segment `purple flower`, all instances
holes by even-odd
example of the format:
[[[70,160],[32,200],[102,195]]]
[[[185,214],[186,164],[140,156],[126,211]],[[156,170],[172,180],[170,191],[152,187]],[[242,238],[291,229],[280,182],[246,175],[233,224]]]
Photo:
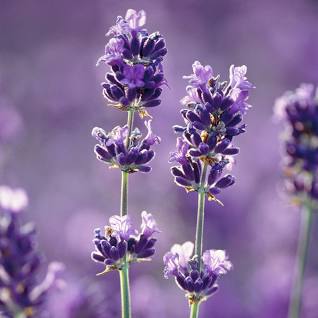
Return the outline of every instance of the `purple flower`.
[[[187,95],[180,100],[182,101],[180,101],[183,106],[194,105],[194,106],[199,103],[201,102],[200,95],[199,97],[198,91],[195,87],[189,86],[186,87]]]
[[[139,233],[134,229],[128,216],[123,216],[123,217],[115,215],[110,218],[109,225],[105,226],[105,234],[103,235],[100,229],[95,229],[95,237],[93,241],[95,245],[95,250],[91,255],[92,259],[96,262],[104,264],[106,267],[102,274],[112,270],[121,270],[124,262],[126,259],[129,263],[148,259],[154,255],[155,251],[154,247],[156,239],[152,237],[154,233],[158,233],[159,231],[153,216],[145,211],[143,211],[141,215],[142,219],[141,230]]]
[[[198,61],[195,61],[192,66],[193,72],[194,73],[188,76],[183,76],[184,79],[188,79],[190,84],[194,87],[197,88],[205,89],[206,86],[209,81],[213,76],[213,72],[212,67],[208,65],[204,66]]]
[[[157,226],[157,224],[152,214],[148,213],[145,211],[143,211],[141,215],[142,219],[141,230],[142,234],[146,237],[150,237],[151,236],[155,233],[159,233],[160,231]]]
[[[103,129],[96,127],[93,129],[92,134],[100,144],[95,145],[94,151],[98,160],[106,163],[112,167],[116,167],[124,171],[131,173],[139,171],[144,172],[149,172],[152,168],[147,164],[154,158],[155,154],[151,148],[154,144],[159,143],[160,139],[158,136],[154,135],[151,129],[150,122],[146,122],[145,124],[148,129],[148,133],[144,139],[141,138],[142,136],[139,130],[135,129],[132,133],[127,148],[126,141],[128,134],[128,130],[127,126],[122,127],[118,126],[113,129],[110,133],[106,133]]]
[[[128,9],[125,18],[125,22],[126,20],[128,24],[131,29],[131,30],[140,31],[143,26],[145,25],[146,21],[146,14],[144,10],[136,11],[132,9]]]
[[[115,61],[121,60],[123,51],[124,49],[124,40],[120,38],[111,38],[105,47],[105,55],[102,56],[98,59],[97,64],[98,65],[102,62],[111,64],[111,63]]]
[[[164,274],[165,278],[174,277],[177,284],[180,288],[186,292],[190,304],[202,301],[216,292],[218,288],[217,281],[220,276],[223,275],[233,268],[226,255],[225,251],[221,250],[211,250],[205,251],[201,260],[196,256],[192,256],[194,244],[190,242],[187,242],[181,245],[176,244],[172,247],[170,252],[166,253],[163,258],[164,264]],[[203,262],[200,269],[199,262]]]
[[[146,145],[150,147],[151,146],[155,144],[159,144],[161,142],[161,138],[155,134],[153,133],[151,125],[152,121],[153,120],[147,120],[149,121],[145,121],[144,123],[147,129],[147,134],[144,140],[144,143],[146,143]]]
[[[64,269],[64,265],[56,262],[49,264],[47,275],[43,281],[39,282],[38,277],[41,267],[41,256],[36,248],[37,244],[35,236],[35,229],[32,223],[24,224],[21,220],[21,213],[15,213],[27,207],[27,197],[24,191],[20,189],[11,189],[2,185],[0,192],[0,205],[1,209],[0,222],[0,266],[1,270],[0,281],[0,312],[7,317],[12,317],[23,313],[28,315],[41,316],[43,304],[46,302],[47,294],[53,286],[62,287],[63,281],[59,278],[60,274]]]
[[[187,154],[189,147],[189,145],[180,137],[177,138],[177,143],[176,148],[178,149],[174,152],[171,152],[169,161],[170,163],[175,162],[179,163],[180,164],[186,164],[188,163]]]
[[[206,267],[210,272],[215,274],[218,275],[223,275],[227,273],[227,272],[233,268],[232,263],[229,261],[225,251],[223,250],[209,250],[205,251],[202,257],[203,262]]]
[[[109,217],[109,221],[110,227],[113,233],[113,235],[116,235],[121,238],[125,240],[128,240],[129,236],[134,234],[135,230],[133,229],[131,220],[129,216],[127,215],[122,216],[116,215]]]
[[[231,65],[229,71],[229,76],[230,80],[229,82],[229,86],[233,89],[237,88],[243,91],[247,90],[247,91],[255,87],[254,86],[254,85],[248,81],[246,76],[247,70],[247,69],[246,65],[241,65],[243,66],[236,67],[233,65]]]
[[[286,176],[286,188],[297,199],[293,201],[300,204],[309,197],[315,201],[318,200],[318,185],[317,181],[318,155],[317,141],[318,137],[318,89],[310,84],[303,84],[293,92],[287,92],[275,102],[275,111],[277,118],[284,120],[285,128],[284,140],[285,152],[284,169]]]
[[[123,17],[119,16],[118,16],[116,20],[116,24],[110,28],[108,32],[107,31],[106,36],[119,36],[124,34],[128,34],[130,30],[129,24],[125,20]]]
[[[124,77],[121,81],[121,83],[126,85],[130,88],[136,88],[143,87],[145,84],[143,80],[144,76],[145,69],[144,71],[144,66],[142,65],[137,64],[132,66],[128,65],[124,65],[124,68],[123,73]]]
[[[213,72],[210,66],[203,67],[197,60],[193,65],[194,75],[184,77],[190,80],[191,85],[186,87],[187,95],[180,101],[185,108],[180,111],[186,125],[182,126],[178,125],[174,126],[175,133],[183,135],[177,139],[177,150],[171,153],[169,162],[176,162],[180,165],[172,167],[171,171],[177,185],[183,187],[188,191],[203,191],[208,194],[209,199],[221,203],[215,196],[223,189],[233,185],[235,181],[234,177],[229,175],[221,177],[224,167],[234,161],[233,157],[239,153],[239,148],[233,146],[233,138],[245,132],[246,127],[243,121],[243,117],[249,107],[247,103],[249,92],[254,87],[246,78],[247,66],[236,67],[230,66],[230,84],[220,80],[219,75],[213,78]],[[208,180],[202,180],[203,164],[208,166],[207,172],[204,177],[208,176]]]
[[[104,62],[110,66],[111,70],[105,76],[106,81],[102,84],[104,97],[106,98],[110,105],[121,110],[129,110],[133,108],[142,116],[146,116],[145,108],[157,107],[161,102],[159,98],[161,94],[162,90],[161,86],[166,84],[163,71],[162,64],[163,57],[167,54],[164,38],[157,32],[150,34],[143,27],[146,21],[146,13],[142,10],[138,12],[129,8],[125,18],[118,16],[116,25],[111,28],[107,35],[113,36],[106,45],[105,54],[98,60],[97,64]]]

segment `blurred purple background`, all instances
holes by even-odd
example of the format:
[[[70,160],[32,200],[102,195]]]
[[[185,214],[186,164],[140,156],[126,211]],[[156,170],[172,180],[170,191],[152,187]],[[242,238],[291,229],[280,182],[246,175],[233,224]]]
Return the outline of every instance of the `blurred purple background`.
[[[152,263],[133,265],[131,269],[133,307],[134,317],[186,317],[188,310],[184,295],[173,283],[162,278],[162,256],[173,244],[195,239],[196,194],[187,194],[175,185],[169,172],[168,155],[175,145],[175,137],[170,126],[181,122],[179,100],[185,93],[186,84],[181,75],[190,74],[193,61],[197,59],[209,65],[226,80],[230,64],[247,64],[249,78],[258,88],[252,92],[250,103],[254,106],[247,116],[248,132],[238,139],[241,151],[233,172],[239,182],[222,195],[224,209],[211,202],[207,205],[204,247],[227,249],[235,269],[222,279],[219,294],[202,305],[202,317],[286,317],[289,292],[298,231],[299,215],[297,210],[289,206],[281,191],[279,129],[272,121],[272,107],[275,99],[287,89],[293,89],[301,82],[318,82],[318,1],[238,1],[185,0],[141,1],[80,0],[76,1],[26,1],[0,0],[0,169],[1,184],[24,187],[29,194],[31,204],[24,218],[36,221],[41,249],[49,260],[64,261],[67,267],[66,279],[69,285],[62,293],[50,299],[51,316],[61,318],[118,317],[119,303],[118,274],[110,273],[107,278],[94,276],[102,268],[90,260],[93,228],[106,224],[109,216],[119,212],[119,170],[109,170],[95,159],[93,152],[94,141],[90,133],[93,126],[101,126],[107,130],[126,121],[126,114],[107,107],[101,93],[100,84],[106,69],[95,65],[97,58],[103,54],[106,41],[104,35],[118,15],[124,15],[128,8],[145,9],[148,17],[147,27],[150,32],[158,30],[165,36],[169,52],[164,66],[169,86],[162,95],[162,105],[152,112],[154,129],[162,138],[162,144],[158,146],[152,174],[135,174],[130,179],[129,211],[137,223],[141,211],[145,209],[155,215],[162,230],[157,252]],[[306,274],[303,317],[316,318],[318,310],[318,254],[313,243]],[[311,242],[318,239],[317,232]]]

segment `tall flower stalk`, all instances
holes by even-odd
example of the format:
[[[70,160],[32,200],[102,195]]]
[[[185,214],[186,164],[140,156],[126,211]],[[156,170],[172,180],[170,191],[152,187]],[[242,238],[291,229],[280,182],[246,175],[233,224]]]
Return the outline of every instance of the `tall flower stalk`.
[[[317,176],[318,160],[318,89],[310,84],[303,84],[293,92],[288,92],[278,99],[275,105],[275,112],[278,118],[284,120],[285,128],[283,136],[285,151],[284,162],[283,160],[286,188],[292,197],[292,202],[299,206],[302,214],[296,259],[293,287],[291,291],[289,310],[289,318],[298,318],[301,314],[301,304],[302,292],[305,270],[307,259],[312,224],[313,212],[317,210],[318,190]]]
[[[161,86],[166,83],[163,72],[162,61],[167,52],[164,39],[158,32],[150,34],[144,27],[146,20],[146,13],[142,10],[137,12],[129,8],[125,17],[118,16],[115,26],[111,27],[106,36],[111,36],[105,48],[105,54],[99,58],[97,64],[104,63],[111,68],[105,77],[106,81],[102,83],[104,97],[109,105],[119,110],[127,112],[127,123],[124,127],[117,126],[108,133],[97,127],[93,129],[93,135],[99,143],[95,146],[95,152],[98,159],[111,167],[119,168],[121,172],[121,185],[120,216],[115,215],[110,218],[110,224],[106,226],[104,236],[99,229],[95,230],[95,242],[96,251],[92,253],[93,260],[102,263],[106,266],[102,274],[112,270],[118,270],[120,275],[122,314],[123,318],[131,317],[129,277],[129,263],[136,261],[141,261],[149,258],[155,253],[154,246],[156,239],[151,237],[158,230],[152,215],[144,211],[142,215],[141,232],[133,229],[128,213],[128,185],[129,175],[136,172],[148,172],[152,169],[149,165],[155,154],[151,147],[156,144],[160,143],[160,138],[153,133],[151,127],[151,120],[145,121],[147,133],[143,138],[139,129],[134,127],[134,117],[137,112],[141,118],[149,116],[148,110],[160,104]]]
[[[197,61],[193,65],[193,74],[183,77],[189,80],[189,85],[186,89],[187,95],[180,101],[185,108],[181,111],[186,126],[174,126],[174,131],[180,135],[177,139],[177,150],[171,153],[170,162],[177,162],[176,166],[172,167],[171,171],[177,185],[184,188],[188,192],[198,192],[198,202],[195,244],[188,242],[181,245],[175,244],[164,257],[164,274],[166,278],[174,277],[178,286],[186,292],[190,307],[190,318],[198,318],[200,304],[218,290],[217,280],[233,267],[224,250],[208,250],[203,253],[203,247],[205,208],[206,199],[223,205],[217,196],[224,189],[229,187],[235,183],[235,179],[231,174],[224,175],[224,171],[232,166],[234,155],[238,154],[239,148],[232,146],[233,138],[245,132],[246,125],[242,123],[244,114],[251,107],[247,103],[250,90],[254,87],[246,78],[246,66],[236,67],[230,66],[230,82],[220,82],[219,75],[214,76],[212,67],[202,65]]]
[[[24,191],[20,189],[12,189],[6,186],[0,186],[0,290],[0,317],[18,318],[39,317],[43,312],[48,292],[54,285],[61,286],[62,281],[58,278],[59,274],[64,268],[63,264],[55,262],[49,264],[47,275],[43,281],[39,283],[38,277],[41,267],[41,256],[37,249],[34,224],[28,223],[23,223],[21,214],[27,205],[27,197]]]

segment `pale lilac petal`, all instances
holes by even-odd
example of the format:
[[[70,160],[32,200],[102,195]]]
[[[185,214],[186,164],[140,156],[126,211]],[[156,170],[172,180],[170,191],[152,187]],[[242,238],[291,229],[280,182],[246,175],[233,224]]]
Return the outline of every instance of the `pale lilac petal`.
[[[209,250],[205,251],[202,257],[203,262],[211,272],[215,273],[217,275],[222,275],[227,273],[227,271],[231,270],[233,266],[231,262],[229,261],[225,251],[223,250]]]
[[[142,234],[143,234],[148,237],[149,237],[155,233],[159,233],[160,231],[154,218],[152,215],[153,214],[148,213],[145,211],[144,210],[141,214],[142,220],[141,228]]]
[[[194,245],[192,242],[188,241],[180,245],[181,244],[176,244],[172,246],[171,251],[174,254],[178,255],[178,259],[179,265],[183,267],[187,267],[188,262],[191,258],[193,254],[194,246]]]

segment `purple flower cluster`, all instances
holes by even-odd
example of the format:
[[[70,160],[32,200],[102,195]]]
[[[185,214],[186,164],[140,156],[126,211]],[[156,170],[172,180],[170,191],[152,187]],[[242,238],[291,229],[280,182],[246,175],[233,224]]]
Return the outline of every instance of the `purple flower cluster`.
[[[0,186],[0,207],[1,209],[0,222],[0,313],[1,317],[21,317],[18,315],[23,315],[23,317],[37,317],[42,310],[42,305],[45,301],[48,290],[53,286],[62,282],[57,277],[59,272],[63,269],[63,265],[59,263],[50,263],[46,277],[39,285],[37,277],[41,266],[41,257],[36,248],[35,231],[34,227],[31,223],[22,224],[20,211],[26,207],[27,203],[27,198],[25,192],[19,189],[14,190],[5,186]]]
[[[146,108],[154,107],[160,104],[161,87],[165,82],[161,61],[167,52],[164,38],[157,32],[150,34],[144,27],[146,20],[146,13],[142,10],[138,12],[129,8],[124,19],[121,15],[117,18],[116,25],[110,28],[106,36],[112,36],[106,45],[105,50],[105,54],[99,58],[97,64],[103,63],[107,64],[111,67],[111,71],[107,73],[105,77],[106,81],[102,84],[104,96],[113,107],[126,111],[131,110],[138,111],[141,116],[146,115]]]
[[[102,263],[107,266],[103,273],[113,270],[119,270],[122,268],[124,261],[131,262],[141,261],[151,257],[155,252],[154,246],[156,241],[156,239],[152,237],[154,233],[159,232],[155,220],[151,214],[144,211],[141,213],[142,221],[140,231],[135,230],[128,215],[122,216],[115,215],[109,218],[109,225],[105,227],[105,233],[103,236],[101,229],[95,229],[95,238],[93,241],[95,245],[95,250],[92,254],[92,259],[97,262]]]
[[[182,245],[176,244],[172,247],[170,252],[166,253],[163,258],[165,267],[164,272],[165,278],[174,277],[177,284],[181,289],[185,291],[190,304],[202,301],[216,292],[218,288],[217,281],[220,276],[227,273],[232,268],[232,264],[227,257],[225,251],[221,250],[208,250],[204,252],[201,260],[196,256],[192,256],[194,247],[193,242],[186,242]],[[202,261],[202,266],[198,263]]]
[[[318,89],[310,84],[303,84],[293,92],[287,92],[281,97],[277,101],[275,105],[275,112],[278,118],[284,120],[286,127],[285,132],[283,136],[286,155],[285,158],[285,173],[287,177],[287,188],[301,201],[308,196],[314,200],[318,200],[318,184],[317,179],[318,157]]]
[[[246,125],[242,123],[243,117],[250,106],[247,102],[250,90],[255,87],[246,79],[247,66],[236,67],[230,66],[230,82],[220,82],[219,75],[214,76],[212,68],[208,66],[202,66],[197,60],[193,65],[193,75],[183,77],[189,80],[189,86],[187,86],[187,95],[180,101],[185,108],[180,111],[185,122],[185,126],[174,126],[174,131],[183,135],[177,139],[177,150],[170,155],[170,162],[177,162],[178,166],[172,167],[172,173],[177,184],[189,191],[205,191],[211,200],[216,200],[215,196],[223,189],[233,185],[235,181],[234,177],[230,175],[222,177],[223,169],[233,161],[232,156],[238,154],[239,149],[232,146],[233,138],[245,132]],[[202,163],[207,164],[210,168],[207,183],[203,190],[200,184]]]
[[[127,148],[126,142],[128,135],[128,127],[126,126],[122,127],[118,126],[114,128],[108,135],[103,129],[96,127],[93,129],[92,134],[99,142],[95,147],[95,152],[97,159],[106,163],[112,167],[117,167],[126,172],[131,173],[138,171],[144,172],[148,172],[152,169],[147,164],[154,158],[155,154],[154,151],[149,148],[155,144],[160,143],[160,138],[153,133],[151,127],[151,120],[145,122],[148,132],[144,139],[140,139],[143,137],[137,128],[130,134]]]

